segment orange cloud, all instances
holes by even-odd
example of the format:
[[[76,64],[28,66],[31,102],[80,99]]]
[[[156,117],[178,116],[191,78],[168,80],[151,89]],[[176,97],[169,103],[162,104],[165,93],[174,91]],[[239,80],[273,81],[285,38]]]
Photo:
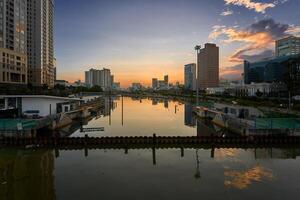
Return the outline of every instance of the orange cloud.
[[[259,13],[265,13],[266,9],[275,7],[275,4],[273,3],[265,3],[255,2],[251,0],[224,0],[227,5],[232,4],[232,5],[243,6],[251,10],[254,10]]]
[[[264,50],[271,47],[271,46],[274,42],[274,40],[271,34],[267,32],[252,32],[248,30],[237,30],[237,27],[227,27],[229,28],[222,26],[214,26],[213,31],[209,36],[210,39],[215,39],[221,35],[225,35],[228,39],[222,40],[223,43],[228,44],[232,43],[233,42],[239,42],[246,43],[246,45],[241,48],[237,49],[235,52],[229,59],[230,62],[240,62],[243,60],[238,57],[241,55],[245,53],[250,52],[254,50]]]

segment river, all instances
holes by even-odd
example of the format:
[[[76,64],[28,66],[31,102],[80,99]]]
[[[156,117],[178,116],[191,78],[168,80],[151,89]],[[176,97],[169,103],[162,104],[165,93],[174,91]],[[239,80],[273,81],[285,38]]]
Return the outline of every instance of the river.
[[[300,149],[290,148],[281,149],[277,148],[238,149],[234,148],[222,149],[206,149],[198,147],[200,149],[105,149],[89,150],[87,156],[83,150],[21,149],[0,149],[0,200],[57,200],[135,199],[151,200],[156,199],[169,199],[176,200],[187,199],[191,200],[202,199],[250,199],[267,199],[278,200],[287,199],[294,200],[298,199],[300,176]],[[108,98],[106,107],[98,117],[87,122],[66,127],[62,132],[73,137],[80,137],[86,134],[96,137],[109,136],[150,136],[154,133],[164,136],[189,136],[213,134],[222,134],[213,125],[197,120],[193,117],[191,104],[174,101],[154,99],[140,99],[124,98],[122,103],[122,98]],[[103,127],[105,131],[84,133],[79,130],[82,125],[82,128]]]

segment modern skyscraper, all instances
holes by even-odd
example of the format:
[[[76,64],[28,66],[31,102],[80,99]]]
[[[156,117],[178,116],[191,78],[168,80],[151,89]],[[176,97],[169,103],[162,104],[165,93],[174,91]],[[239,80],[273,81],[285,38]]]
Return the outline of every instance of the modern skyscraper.
[[[198,85],[199,89],[204,90],[207,88],[212,87],[218,87],[219,85],[219,47],[216,46],[216,44],[207,43],[203,49],[200,49],[200,51],[198,54],[198,79],[199,77]]]
[[[265,82],[270,83],[279,82],[283,82],[287,75],[289,69],[288,69],[285,64],[289,62],[294,64],[295,65],[299,65],[300,54],[297,55],[283,56],[282,56],[275,58],[258,62],[255,62],[251,63],[247,61],[244,61],[244,83],[246,84],[257,83],[261,83]],[[294,77],[297,74],[293,74]]]
[[[54,87],[54,56],[53,33],[54,4],[54,0],[27,0],[27,42],[28,62],[29,82],[36,86],[41,86],[45,84],[50,87]]]
[[[290,36],[276,41],[275,43],[276,49],[275,48],[275,53],[277,57],[286,56],[294,55],[299,54],[300,54],[300,37]]]
[[[190,90],[196,91],[196,64],[194,63],[189,64],[185,65],[184,70],[184,81],[185,89]]]
[[[26,34],[27,20],[27,1],[21,0],[0,0],[0,52],[1,56],[0,65],[0,83],[19,84],[27,84],[27,38]]]
[[[158,79],[157,78],[153,78],[152,81],[152,89],[157,89],[158,87]]]

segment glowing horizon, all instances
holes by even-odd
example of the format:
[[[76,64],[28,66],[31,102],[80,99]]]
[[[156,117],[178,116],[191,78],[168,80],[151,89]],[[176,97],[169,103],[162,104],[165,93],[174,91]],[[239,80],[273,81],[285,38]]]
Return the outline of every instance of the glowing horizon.
[[[117,0],[110,2],[100,0],[89,0],[88,5],[85,0],[61,1],[56,2],[55,48],[58,65],[58,79],[64,79],[73,82],[79,79],[84,81],[84,72],[92,68],[109,68],[115,77],[115,82],[120,82],[122,87],[128,87],[133,82],[139,82],[146,86],[150,86],[153,78],[163,79],[163,75],[169,75],[170,81],[183,83],[183,69],[185,64],[197,62],[194,47],[198,44],[203,45],[209,42],[216,43],[220,48],[220,78],[231,79],[239,79],[242,72],[242,65],[243,59],[255,60],[272,56],[274,49],[274,41],[279,38],[290,34],[300,35],[299,19],[294,17],[299,6],[297,0],[280,0],[275,3],[270,0],[216,0],[204,1],[190,0],[183,2],[179,0],[152,1],[148,0]],[[292,11],[287,13],[286,9]]]

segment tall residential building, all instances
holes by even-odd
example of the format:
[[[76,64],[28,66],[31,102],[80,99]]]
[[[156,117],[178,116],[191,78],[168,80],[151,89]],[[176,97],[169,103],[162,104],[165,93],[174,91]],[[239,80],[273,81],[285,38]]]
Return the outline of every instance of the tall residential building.
[[[170,76],[166,75],[165,74],[164,79],[166,86],[170,85],[169,84],[169,77]]]
[[[89,69],[91,70],[85,72],[85,84],[89,87],[98,86],[102,87],[103,90],[109,90],[112,88],[113,80],[114,75],[111,75],[110,69],[103,68],[102,70],[93,69]]]
[[[185,89],[190,90],[191,90],[195,91],[196,89],[196,64],[194,63],[189,64],[185,65],[184,70],[184,81]]]
[[[198,85],[199,89],[203,90],[210,87],[218,87],[219,85],[219,47],[216,46],[216,44],[207,43],[204,48],[200,50],[197,57],[198,57],[198,79],[199,77]]]
[[[50,87],[54,87],[54,51],[53,36],[54,0],[27,0],[27,41],[28,63],[28,81],[36,86],[41,86],[45,84]]]
[[[53,62],[54,70],[53,68],[54,72],[54,81],[57,80],[57,62],[56,58],[54,58]]]
[[[275,43],[276,49],[275,48],[275,53],[277,57],[286,56],[294,55],[299,54],[300,54],[300,37],[290,36],[276,41]]]
[[[26,33],[27,23],[27,1],[21,0],[0,0],[0,64],[0,83],[17,84],[27,84],[27,37]]]
[[[153,78],[152,81],[152,89],[157,89],[158,87],[158,79],[157,78]]]

